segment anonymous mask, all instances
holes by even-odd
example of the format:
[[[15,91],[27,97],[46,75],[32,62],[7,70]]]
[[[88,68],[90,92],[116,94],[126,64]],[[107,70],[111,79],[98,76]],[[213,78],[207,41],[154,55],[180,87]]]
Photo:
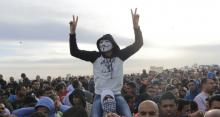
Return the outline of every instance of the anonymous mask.
[[[111,42],[108,40],[100,40],[99,44],[99,48],[101,52],[105,52],[110,51],[113,47],[112,42]]]

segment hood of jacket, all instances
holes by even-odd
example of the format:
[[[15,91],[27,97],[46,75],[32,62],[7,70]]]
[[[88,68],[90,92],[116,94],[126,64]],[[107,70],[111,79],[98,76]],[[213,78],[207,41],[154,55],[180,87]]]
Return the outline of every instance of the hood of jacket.
[[[193,82],[194,83],[196,87],[194,92],[193,92],[189,90],[187,91],[186,96],[187,99],[192,100],[197,96],[198,93],[199,95],[200,90],[199,89],[199,85],[194,79]]]

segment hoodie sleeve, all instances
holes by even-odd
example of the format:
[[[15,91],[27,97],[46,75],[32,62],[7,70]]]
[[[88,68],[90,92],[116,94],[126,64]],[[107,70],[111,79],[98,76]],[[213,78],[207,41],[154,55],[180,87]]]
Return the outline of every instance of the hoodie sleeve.
[[[136,29],[134,29],[135,38],[135,42],[129,46],[121,50],[118,55],[119,57],[120,58],[124,61],[134,54],[135,53],[141,48],[143,44],[143,40],[142,33],[140,29],[140,27]]]
[[[62,113],[63,113],[70,108],[72,107],[67,105],[62,105],[61,103],[60,110]]]
[[[92,63],[99,57],[99,53],[95,51],[91,51],[79,50],[79,49],[76,42],[76,34],[70,34],[69,38],[70,50],[70,54],[75,57],[83,60],[92,62]]]
[[[34,107],[26,107],[28,108],[23,108],[14,110],[12,113],[13,114],[17,116],[18,117],[27,117],[33,113],[34,111],[35,113],[35,111]]]

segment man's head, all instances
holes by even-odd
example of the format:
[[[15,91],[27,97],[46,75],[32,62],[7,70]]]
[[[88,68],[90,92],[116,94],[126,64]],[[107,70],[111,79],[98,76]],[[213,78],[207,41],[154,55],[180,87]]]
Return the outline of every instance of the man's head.
[[[146,101],[141,102],[138,108],[138,116],[141,117],[159,117],[159,111],[158,107],[156,103],[150,100],[146,100]]]
[[[40,81],[41,77],[40,79],[40,75],[37,75],[36,78],[37,81]]]
[[[21,73],[21,78],[26,78],[26,74],[25,73]]]
[[[152,98],[154,98],[156,96],[156,92],[157,93],[155,88],[151,85],[149,85],[146,89],[146,93]]]
[[[179,97],[179,91],[177,87],[173,85],[167,85],[166,90],[166,92],[171,92],[174,96]]]
[[[10,82],[14,82],[14,77],[11,76],[10,78]]]
[[[190,80],[187,86],[188,86],[188,89],[192,92],[194,92],[196,89],[196,82],[194,80]]]
[[[205,113],[204,117],[220,117],[220,109],[212,109],[214,110],[210,110]]]
[[[69,99],[72,106],[80,106],[84,108],[86,108],[86,101],[85,96],[82,90],[78,89],[76,89],[69,95]]]
[[[0,113],[4,112],[5,108],[5,105],[2,103],[0,103]]]
[[[32,87],[35,91],[36,90],[40,89],[40,82],[37,80],[33,80],[32,83]]]
[[[128,82],[127,85],[126,93],[129,94],[134,95],[135,94],[136,86],[134,82]]]
[[[203,91],[210,94],[214,92],[215,87],[214,80],[210,78],[204,78],[204,80],[203,78],[201,82],[202,90]]]
[[[47,81],[51,82],[49,81],[51,81],[51,76],[47,76]]]
[[[209,109],[220,109],[220,94],[215,94],[217,95],[214,95],[208,98],[208,103]]]
[[[174,117],[176,115],[177,109],[177,102],[176,104],[177,100],[176,98],[171,92],[167,92],[161,96],[159,103],[160,105],[159,104],[160,110],[160,114],[164,117]]]
[[[23,85],[21,85],[17,87],[16,91],[16,95],[21,97],[26,96],[27,90],[27,88]]]

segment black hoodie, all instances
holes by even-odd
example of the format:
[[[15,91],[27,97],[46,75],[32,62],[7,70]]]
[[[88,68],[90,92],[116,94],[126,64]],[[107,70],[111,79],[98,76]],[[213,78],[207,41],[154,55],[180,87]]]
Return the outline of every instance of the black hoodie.
[[[70,34],[70,40],[69,38],[70,47],[70,51],[71,55],[80,59],[93,63],[93,69],[95,85],[95,93],[100,95],[103,90],[108,89],[112,90],[115,94],[120,94],[123,83],[123,62],[126,60],[140,49],[143,44],[143,40],[142,35],[140,28],[137,29],[134,29],[135,37],[135,42],[129,46],[123,49],[120,49],[116,42],[114,41],[113,37],[109,34],[104,35],[104,36],[97,40],[97,46],[99,50],[99,52],[95,51],[91,51],[79,50],[76,41],[76,35],[74,34]],[[111,41],[113,45],[112,54],[111,58],[106,58],[102,52],[100,50],[98,45],[101,39],[102,41],[103,39]]]

